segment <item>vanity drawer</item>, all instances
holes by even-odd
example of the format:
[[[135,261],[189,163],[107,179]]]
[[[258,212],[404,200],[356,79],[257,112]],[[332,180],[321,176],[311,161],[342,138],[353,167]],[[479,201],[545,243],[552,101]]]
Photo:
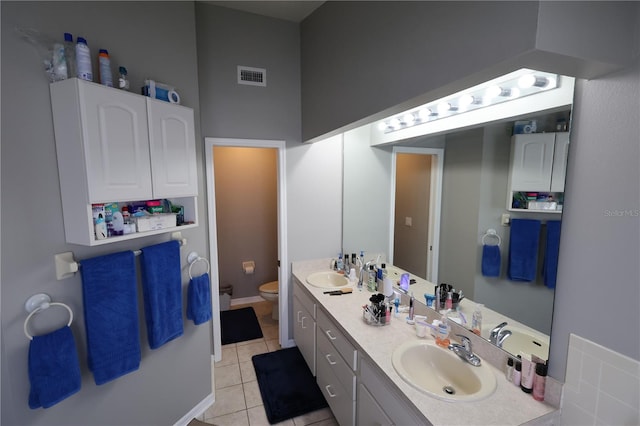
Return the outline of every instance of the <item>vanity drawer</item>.
[[[317,366],[317,381],[318,385],[330,407],[339,425],[343,426],[355,424],[356,401],[352,399],[352,391],[347,391],[327,362],[319,362]]]
[[[350,367],[329,341],[325,334],[319,333],[317,336],[317,364],[323,363],[336,374],[335,375],[344,387],[345,390],[352,400],[356,400],[356,376]]]
[[[322,334],[327,337],[329,341],[338,351],[347,363],[351,369],[355,371],[357,367],[357,352],[355,348],[351,343],[335,325],[331,319],[320,308],[317,312],[317,324],[319,328],[318,334]]]
[[[302,285],[294,278],[293,294],[301,303],[312,316],[315,320],[316,316],[316,305],[309,295],[302,289]]]

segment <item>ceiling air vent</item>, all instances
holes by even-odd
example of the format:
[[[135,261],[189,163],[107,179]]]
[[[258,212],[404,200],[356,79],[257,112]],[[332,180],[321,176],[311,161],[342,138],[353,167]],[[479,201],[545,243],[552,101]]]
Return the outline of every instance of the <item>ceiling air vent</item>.
[[[256,68],[244,66],[237,66],[238,78],[238,84],[258,86],[266,87],[266,69]]]

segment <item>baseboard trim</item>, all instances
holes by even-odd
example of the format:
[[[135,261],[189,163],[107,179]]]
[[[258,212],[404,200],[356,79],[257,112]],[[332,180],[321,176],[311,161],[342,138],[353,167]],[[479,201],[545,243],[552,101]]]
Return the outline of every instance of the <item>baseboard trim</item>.
[[[253,297],[248,297],[233,299],[230,300],[230,305],[233,306],[245,304],[247,304],[266,301],[265,299],[260,296],[251,296]]]
[[[205,412],[215,401],[215,397],[213,393],[211,393],[180,419],[173,426],[186,426],[192,419],[196,418]]]

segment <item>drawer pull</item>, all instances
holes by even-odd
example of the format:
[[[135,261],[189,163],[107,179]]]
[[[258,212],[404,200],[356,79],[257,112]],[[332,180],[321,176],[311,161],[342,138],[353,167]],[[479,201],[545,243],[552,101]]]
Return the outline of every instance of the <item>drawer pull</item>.
[[[332,340],[336,340],[336,337],[332,335],[330,330],[328,330],[325,332],[328,337]]]
[[[331,398],[333,398],[337,396],[336,394],[332,393],[331,389],[331,385],[326,385],[325,388],[328,394]]]
[[[338,364],[336,362],[331,360],[331,354],[326,354],[325,356],[327,360],[330,365],[333,365]]]
[[[304,323],[304,320],[308,317],[304,316],[303,316],[301,320],[301,328],[307,328]]]

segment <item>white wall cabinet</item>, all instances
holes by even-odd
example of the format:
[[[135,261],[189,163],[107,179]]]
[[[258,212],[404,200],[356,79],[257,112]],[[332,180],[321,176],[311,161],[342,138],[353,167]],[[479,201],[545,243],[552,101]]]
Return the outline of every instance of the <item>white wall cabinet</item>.
[[[543,133],[519,134],[512,137],[511,157],[509,177],[509,187],[507,199],[507,209],[512,210],[526,209],[526,206],[514,207],[512,202],[518,193],[536,192],[549,193],[556,199],[563,194],[569,141],[568,131],[560,133]],[[535,210],[555,212],[560,210]]]
[[[66,242],[84,245],[97,245],[171,231],[175,228],[131,234],[100,240],[95,240],[91,204],[138,201],[166,198],[185,207],[185,221],[193,223],[184,227],[197,227],[197,183],[194,122],[192,109],[155,100],[142,96],[73,78],[50,84]]]

